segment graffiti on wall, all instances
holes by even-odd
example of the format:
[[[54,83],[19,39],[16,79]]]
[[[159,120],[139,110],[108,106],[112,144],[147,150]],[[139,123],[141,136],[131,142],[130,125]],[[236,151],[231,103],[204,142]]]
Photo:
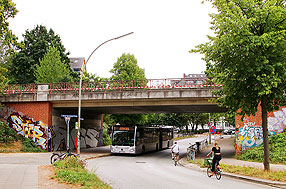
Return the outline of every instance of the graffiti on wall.
[[[48,149],[47,148],[47,136],[45,132],[47,128],[47,126],[43,123],[39,121],[33,121],[32,119],[25,116],[23,116],[16,112],[13,112],[8,118],[8,122],[10,127],[14,129],[17,133],[28,138],[32,139],[36,145],[37,146],[44,150]]]
[[[80,131],[80,148],[90,148],[97,147],[99,140],[99,136],[100,132],[94,128],[81,128]],[[52,126],[52,150],[55,151],[59,151],[66,150],[66,143],[67,135],[66,126]],[[76,149],[76,142],[77,130],[73,128],[70,133],[70,148],[72,149]]]
[[[239,130],[237,136],[237,144],[240,148],[242,150],[260,146],[263,142],[263,138],[262,127],[260,126],[256,126],[254,122],[246,122],[243,127],[239,128]]]
[[[236,137],[236,145],[237,151],[241,151],[255,147],[259,147],[263,142],[263,132],[262,127],[260,124],[256,123],[254,119],[250,119],[249,117],[246,117],[243,122],[243,126],[239,128]],[[282,108],[282,110],[274,112],[273,113],[274,117],[268,117],[268,127],[269,135],[276,135],[286,130],[286,108]]]
[[[274,112],[274,117],[268,117],[268,128],[271,135],[275,135],[281,133],[285,130],[286,130],[286,108],[282,108],[282,110]]]

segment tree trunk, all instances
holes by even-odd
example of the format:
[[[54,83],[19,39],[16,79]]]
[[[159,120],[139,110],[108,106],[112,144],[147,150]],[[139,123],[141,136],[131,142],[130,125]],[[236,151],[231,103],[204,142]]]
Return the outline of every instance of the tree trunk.
[[[269,147],[268,130],[267,116],[266,101],[266,97],[262,97],[261,103],[262,115],[262,120],[263,136],[264,152],[264,170],[268,171],[270,170],[269,157]]]

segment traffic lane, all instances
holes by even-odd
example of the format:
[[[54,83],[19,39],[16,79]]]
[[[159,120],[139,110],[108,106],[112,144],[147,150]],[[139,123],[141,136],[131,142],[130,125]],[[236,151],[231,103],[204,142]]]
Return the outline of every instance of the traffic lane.
[[[227,188],[231,187],[240,189],[244,187],[252,189],[253,188],[267,188],[267,186],[252,183],[225,177],[218,181],[215,177],[208,178],[206,173],[190,169],[180,166],[174,166],[170,154],[170,150],[162,150],[164,151],[137,156],[113,156],[89,160],[87,168],[90,170],[95,170],[99,178],[114,188],[128,189],[139,188],[188,188],[192,187],[199,188]]]

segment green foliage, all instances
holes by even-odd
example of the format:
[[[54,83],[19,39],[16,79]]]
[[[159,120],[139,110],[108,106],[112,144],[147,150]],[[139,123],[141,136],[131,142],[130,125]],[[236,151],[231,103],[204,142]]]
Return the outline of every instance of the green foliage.
[[[33,140],[32,140],[21,135],[17,135],[17,132],[13,129],[3,122],[0,121],[0,143],[8,145],[14,142],[15,141],[21,140],[23,145],[21,151],[26,152],[46,152],[46,151],[39,148],[34,144]]]
[[[105,129],[106,128],[107,128],[112,125],[114,125],[116,123],[115,120],[112,119],[112,115],[110,114],[104,114],[103,119]]]
[[[198,129],[198,125],[200,125],[202,126],[208,122],[208,114],[200,113],[164,113],[160,114],[148,114],[148,119],[147,124],[158,125],[167,125],[174,126],[180,128],[187,127],[188,130],[188,125],[190,125],[191,123],[192,131],[196,131]]]
[[[284,171],[264,171],[264,170],[251,167],[233,166],[235,165],[220,164],[223,171],[231,173],[237,174],[254,177],[271,180],[276,181],[285,182],[286,180],[286,172]]]
[[[209,42],[200,45],[190,52],[198,52],[204,55],[204,59],[207,64],[207,76],[214,78],[214,83],[220,83],[225,85],[221,89],[215,92],[218,97],[219,104],[227,107],[229,111],[242,115],[242,120],[245,115],[255,115],[259,105],[261,106],[264,147],[264,166],[265,170],[269,169],[268,143],[267,126],[267,112],[273,111],[286,104],[286,38],[286,0],[270,0],[264,1],[242,0],[209,0],[217,10],[217,13],[211,14],[212,22],[212,30],[216,33],[214,37],[209,36]]]
[[[121,125],[144,125],[146,123],[147,119],[147,115],[145,114],[114,114],[110,116],[112,117],[111,118],[116,122],[114,123],[119,123]]]
[[[284,132],[277,135],[271,137],[269,141],[270,153],[270,161],[271,163],[275,163],[286,164],[286,132]],[[262,162],[264,161],[264,156],[263,145],[262,145],[259,147],[248,150],[243,151],[243,152],[238,155],[237,154],[237,159],[249,161],[253,161]]]
[[[0,91],[2,92],[5,87],[6,86],[8,81],[6,77],[7,68],[7,63],[6,63],[9,59],[11,54],[13,54],[14,50],[14,48],[17,44],[17,38],[12,32],[9,28],[9,24],[8,19],[13,18],[15,18],[14,17],[18,11],[15,6],[15,2],[14,4],[11,0],[2,0],[0,3],[0,32]]]
[[[36,83],[55,83],[62,82],[67,80],[71,81],[70,71],[67,67],[67,65],[61,62],[60,52],[54,47],[48,47],[47,52],[44,57],[40,61],[39,65],[36,65],[36,69],[34,74],[36,78]]]
[[[0,121],[0,143],[7,143],[7,144],[11,143],[20,139],[20,135],[19,137],[16,132],[6,124],[5,123]]]
[[[85,188],[111,188],[111,187],[101,181],[95,174],[91,173],[90,173],[85,169],[86,163],[85,161],[77,159],[78,158],[66,158],[66,159],[58,161],[54,164],[55,168],[56,178],[60,181],[62,181],[70,184],[83,186]]]
[[[22,140],[22,144],[23,144],[21,151],[24,152],[46,152],[46,151],[39,148],[35,145],[34,141],[29,138],[28,138],[21,136]]]
[[[52,29],[48,30],[45,26],[37,25],[34,29],[30,30],[26,30],[25,34],[23,34],[24,39],[21,47],[19,52],[14,57],[10,68],[9,69],[9,79],[14,83],[34,83],[36,80],[34,73],[36,69],[40,62],[38,61],[42,60],[47,52],[48,47],[53,46],[60,52],[61,62],[65,63],[72,73],[69,63],[70,61],[67,54],[70,54],[65,52],[66,50],[62,44],[62,42],[60,38]]]
[[[10,48],[16,45],[16,37],[9,28],[9,24],[8,19],[10,18],[14,18],[18,11],[15,6],[15,3],[12,2],[12,0],[1,0],[0,5],[0,28],[0,35],[1,47],[4,43],[5,47],[6,45],[8,49],[7,53],[10,50],[14,50]],[[6,54],[5,52],[4,54]],[[2,48],[1,49],[2,51]]]
[[[277,1],[278,0],[258,1],[246,0],[242,1],[238,0],[210,0],[214,7],[217,8],[217,13],[211,15],[212,21],[212,30],[216,33],[214,37],[209,36],[209,42],[200,45],[190,52],[198,52],[204,55],[204,59],[207,63],[207,74],[214,78],[215,82],[224,84],[224,87],[216,93],[220,97],[218,101],[232,112],[236,112],[241,109],[240,115],[255,115],[258,106],[262,99],[265,99],[266,107],[267,111],[269,112],[285,104],[286,60],[286,17],[285,0]]]
[[[133,56],[135,55],[127,54],[121,54],[123,55],[119,58],[118,58],[116,63],[114,63],[113,69],[109,70],[111,71],[109,72],[113,74],[110,79],[112,81],[119,81],[128,82],[129,87],[130,86],[134,85],[135,86],[144,86],[148,83],[147,82],[145,75],[144,69],[143,69],[138,66],[137,59]]]
[[[103,129],[103,145],[106,146],[111,144],[111,140],[110,136],[108,132],[108,129],[104,128],[106,129]]]
[[[113,74],[110,79],[112,81],[116,81],[112,84],[113,88],[115,86],[129,85],[127,86],[144,86],[148,83],[147,82],[145,75],[144,70],[138,66],[137,61],[134,56],[135,55],[127,54],[121,54],[123,55],[119,58],[118,58],[116,63],[114,63],[113,69],[109,70]],[[146,115],[142,114],[119,114],[117,115],[113,115],[111,116],[114,121],[122,125],[141,124],[139,125],[144,124],[147,120],[147,119]]]

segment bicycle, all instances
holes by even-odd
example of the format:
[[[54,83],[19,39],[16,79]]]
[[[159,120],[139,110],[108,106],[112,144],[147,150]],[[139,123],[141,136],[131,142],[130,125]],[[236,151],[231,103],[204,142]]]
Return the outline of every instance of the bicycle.
[[[72,153],[70,149],[69,149],[64,153],[59,153],[61,154],[57,153],[53,153],[53,154],[50,159],[51,164],[54,164],[56,161],[65,159],[67,157],[71,157],[76,158],[77,156],[77,155]]]
[[[179,157],[179,154],[175,153],[174,153],[173,157],[174,165],[177,166]]]
[[[205,159],[205,164],[207,164],[207,173],[208,177],[209,177],[213,176],[211,175],[212,173],[211,169],[212,165],[212,159]],[[216,165],[215,168],[215,169],[214,173],[217,179],[220,180],[221,178],[221,168]]]

